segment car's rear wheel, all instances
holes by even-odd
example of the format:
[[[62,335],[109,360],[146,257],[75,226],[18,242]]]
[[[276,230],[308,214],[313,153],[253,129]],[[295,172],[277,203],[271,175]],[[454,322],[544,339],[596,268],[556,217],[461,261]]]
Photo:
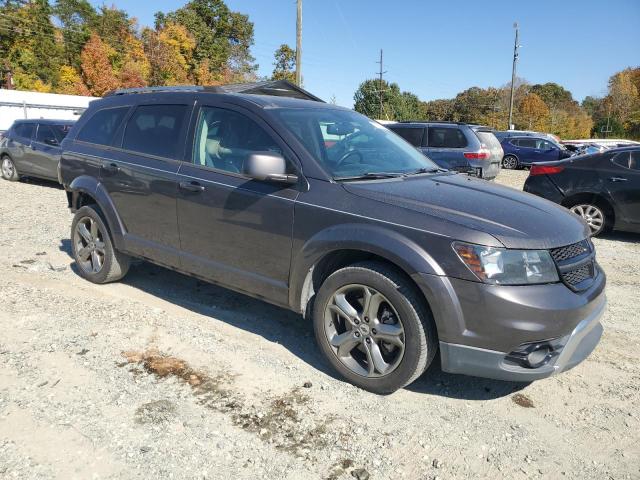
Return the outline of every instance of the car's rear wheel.
[[[512,155],[507,155],[503,158],[502,163],[502,167],[506,169],[517,169],[519,163],[517,157],[516,157]]]
[[[101,284],[120,280],[127,272],[130,265],[130,257],[115,250],[107,227],[96,204],[80,207],[76,213],[72,223],[71,233],[72,251],[79,273],[82,277],[94,283]]]
[[[580,202],[570,207],[570,210],[574,213],[582,217],[590,228],[591,234],[593,236],[597,236],[610,228],[609,222],[606,210],[600,204]]]
[[[414,381],[432,363],[437,347],[437,336],[431,315],[415,288],[405,276],[384,264],[376,262],[363,262],[337,270],[324,281],[315,300],[313,314],[315,335],[322,352],[338,373],[357,386],[376,393],[390,393]]]
[[[4,155],[1,159],[0,169],[2,173],[2,177],[6,180],[11,181],[15,181],[19,180],[19,175],[14,163],[12,159],[8,155]]]

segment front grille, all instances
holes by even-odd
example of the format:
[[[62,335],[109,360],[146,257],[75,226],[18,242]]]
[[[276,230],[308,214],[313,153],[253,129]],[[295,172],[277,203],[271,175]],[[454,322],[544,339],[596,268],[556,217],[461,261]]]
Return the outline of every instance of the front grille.
[[[556,262],[562,262],[584,254],[590,252],[591,249],[587,240],[582,241],[568,246],[551,249],[550,252],[552,256]]]
[[[595,254],[592,245],[587,239],[583,241],[567,246],[551,249],[550,253],[557,265],[564,283],[574,290],[583,290],[587,288],[591,285],[590,280],[596,277]]]

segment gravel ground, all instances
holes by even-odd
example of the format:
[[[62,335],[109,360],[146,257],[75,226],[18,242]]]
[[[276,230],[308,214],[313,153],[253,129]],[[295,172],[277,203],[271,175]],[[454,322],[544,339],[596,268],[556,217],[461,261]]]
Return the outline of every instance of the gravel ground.
[[[51,183],[0,183],[0,243],[3,253],[0,259],[0,478],[78,478],[147,479],[151,478],[278,479],[494,478],[501,479],[556,478],[640,478],[640,319],[637,294],[640,281],[640,236],[618,233],[595,241],[600,261],[608,275],[609,308],[604,318],[605,332],[601,344],[586,362],[565,374],[528,385],[515,384],[443,374],[436,364],[412,386],[388,396],[373,396],[333,377],[316,349],[310,326],[295,314],[148,264],[135,265],[123,282],[99,287],[76,276],[70,256],[69,231],[71,220],[63,191]],[[501,172],[498,181],[520,189],[526,172]]]

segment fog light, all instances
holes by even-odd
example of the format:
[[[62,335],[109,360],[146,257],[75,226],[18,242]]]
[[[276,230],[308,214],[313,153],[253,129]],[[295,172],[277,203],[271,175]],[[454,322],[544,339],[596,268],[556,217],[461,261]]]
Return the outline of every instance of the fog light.
[[[537,368],[547,363],[550,359],[553,351],[550,345],[539,345],[532,351],[526,356],[526,360],[530,368]]]
[[[555,340],[544,341],[537,343],[522,344],[515,350],[509,353],[505,358],[507,362],[515,364],[525,368],[529,368],[533,369],[541,367],[549,363],[555,357],[559,354],[563,346],[561,339],[553,339]]]

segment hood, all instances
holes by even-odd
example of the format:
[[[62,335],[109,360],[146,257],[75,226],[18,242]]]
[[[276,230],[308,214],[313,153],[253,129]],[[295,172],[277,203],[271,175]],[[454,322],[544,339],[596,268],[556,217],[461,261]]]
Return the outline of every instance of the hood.
[[[545,249],[568,245],[585,239],[588,235],[588,227],[580,218],[559,205],[533,195],[487,181],[457,174],[421,175],[389,180],[343,183],[344,188],[350,193],[455,223],[463,227],[483,232],[493,236],[507,248]]]

